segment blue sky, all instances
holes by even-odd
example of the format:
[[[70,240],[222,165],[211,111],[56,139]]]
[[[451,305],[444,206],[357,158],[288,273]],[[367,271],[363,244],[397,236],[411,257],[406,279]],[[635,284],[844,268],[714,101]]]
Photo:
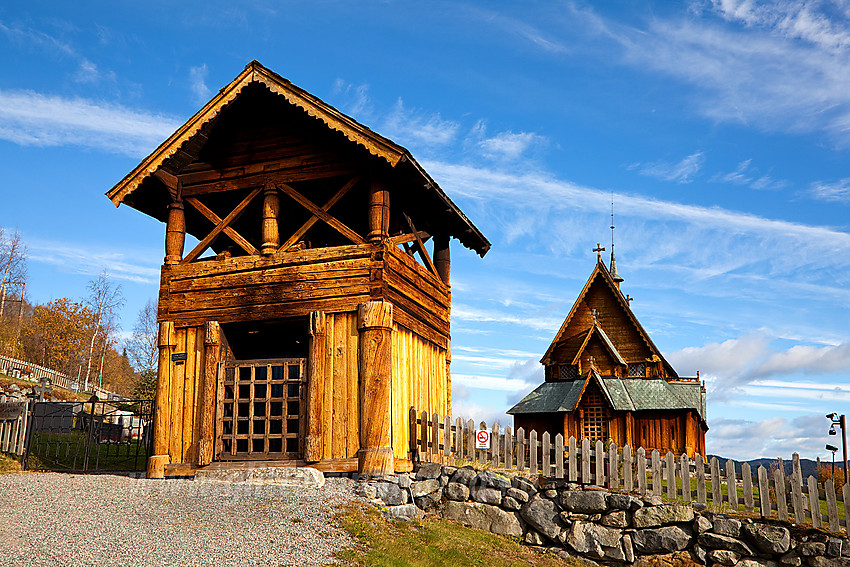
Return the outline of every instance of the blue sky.
[[[0,226],[20,229],[29,246],[29,299],[41,302],[62,296],[83,297],[87,281],[105,268],[122,284],[127,300],[122,322],[128,332],[145,301],[156,296],[165,227],[130,208],[115,209],[104,194],[253,58],[408,149],[494,244],[486,258],[453,246],[453,378],[456,415],[510,423],[502,412],[543,379],[539,360],[593,268],[597,241],[610,248],[610,211],[614,196],[618,268],[636,314],[680,375],[704,377],[709,391],[709,452],[736,458],[826,455],[827,413],[850,411],[850,167],[850,2],[630,2],[419,3],[409,2],[162,2],[94,4],[34,2],[0,5]]]

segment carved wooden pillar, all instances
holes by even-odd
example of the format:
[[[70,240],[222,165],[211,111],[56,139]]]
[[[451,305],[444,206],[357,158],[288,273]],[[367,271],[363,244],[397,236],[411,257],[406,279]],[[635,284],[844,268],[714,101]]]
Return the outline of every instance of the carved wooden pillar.
[[[278,223],[279,207],[279,197],[277,189],[272,185],[267,185],[264,190],[263,214],[262,227],[262,237],[261,254],[266,255],[274,253],[280,245],[280,240]]]
[[[382,240],[388,237],[389,230],[390,208],[390,201],[389,190],[382,182],[372,181],[369,187],[369,232],[367,237],[369,241],[374,242]]]
[[[393,307],[391,303],[378,301],[360,304],[358,311],[358,319],[360,362],[360,436],[359,469],[360,474],[375,475],[393,474],[394,463],[391,434],[392,327],[393,319]]]
[[[216,321],[210,321],[205,324],[204,343],[204,367],[202,380],[200,400],[200,426],[198,464],[203,466],[211,463],[214,456],[214,428],[216,404],[215,394],[218,381],[218,366],[220,354],[221,337],[220,324]]]
[[[148,459],[147,478],[164,478],[165,466],[170,462],[169,449],[170,426],[169,428],[170,406],[169,394],[170,390],[171,366],[171,352],[176,343],[173,323],[169,321],[160,322],[158,344],[159,351],[157,373],[157,382],[154,412],[153,455]]]
[[[632,412],[627,412],[625,420],[625,436],[624,443],[635,449],[634,438],[634,418]]]
[[[184,208],[182,200],[178,198],[170,203],[166,229],[165,254],[164,262],[167,264],[177,264],[182,260],[184,247],[185,235],[185,221]]]
[[[331,424],[322,424],[326,346],[326,320],[325,313],[321,311],[310,312],[307,369],[308,373],[307,386],[307,433],[305,444],[304,460],[308,462],[316,462],[321,460],[323,449],[323,427]]]
[[[449,245],[450,237],[441,235],[435,236],[434,245],[434,264],[441,279],[446,285],[450,285],[450,247]]]

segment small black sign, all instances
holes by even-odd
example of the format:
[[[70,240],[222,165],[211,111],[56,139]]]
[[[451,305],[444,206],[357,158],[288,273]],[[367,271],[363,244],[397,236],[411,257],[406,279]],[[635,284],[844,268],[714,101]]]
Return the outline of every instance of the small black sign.
[[[174,362],[184,362],[188,359],[188,355],[185,351],[180,353],[173,353],[171,356],[171,361]]]

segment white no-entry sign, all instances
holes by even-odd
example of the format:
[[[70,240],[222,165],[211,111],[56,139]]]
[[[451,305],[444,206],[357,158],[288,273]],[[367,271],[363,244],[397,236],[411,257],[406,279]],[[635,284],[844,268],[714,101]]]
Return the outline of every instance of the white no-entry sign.
[[[480,430],[476,432],[476,449],[490,449],[490,432],[485,430]]]

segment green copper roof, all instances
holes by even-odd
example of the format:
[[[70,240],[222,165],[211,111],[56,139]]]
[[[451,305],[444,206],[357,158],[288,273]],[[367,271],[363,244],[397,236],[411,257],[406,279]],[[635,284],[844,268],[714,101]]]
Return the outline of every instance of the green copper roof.
[[[509,414],[544,413],[555,413],[573,411],[582,389],[585,380],[580,380],[545,382],[529,394],[507,412]]]

